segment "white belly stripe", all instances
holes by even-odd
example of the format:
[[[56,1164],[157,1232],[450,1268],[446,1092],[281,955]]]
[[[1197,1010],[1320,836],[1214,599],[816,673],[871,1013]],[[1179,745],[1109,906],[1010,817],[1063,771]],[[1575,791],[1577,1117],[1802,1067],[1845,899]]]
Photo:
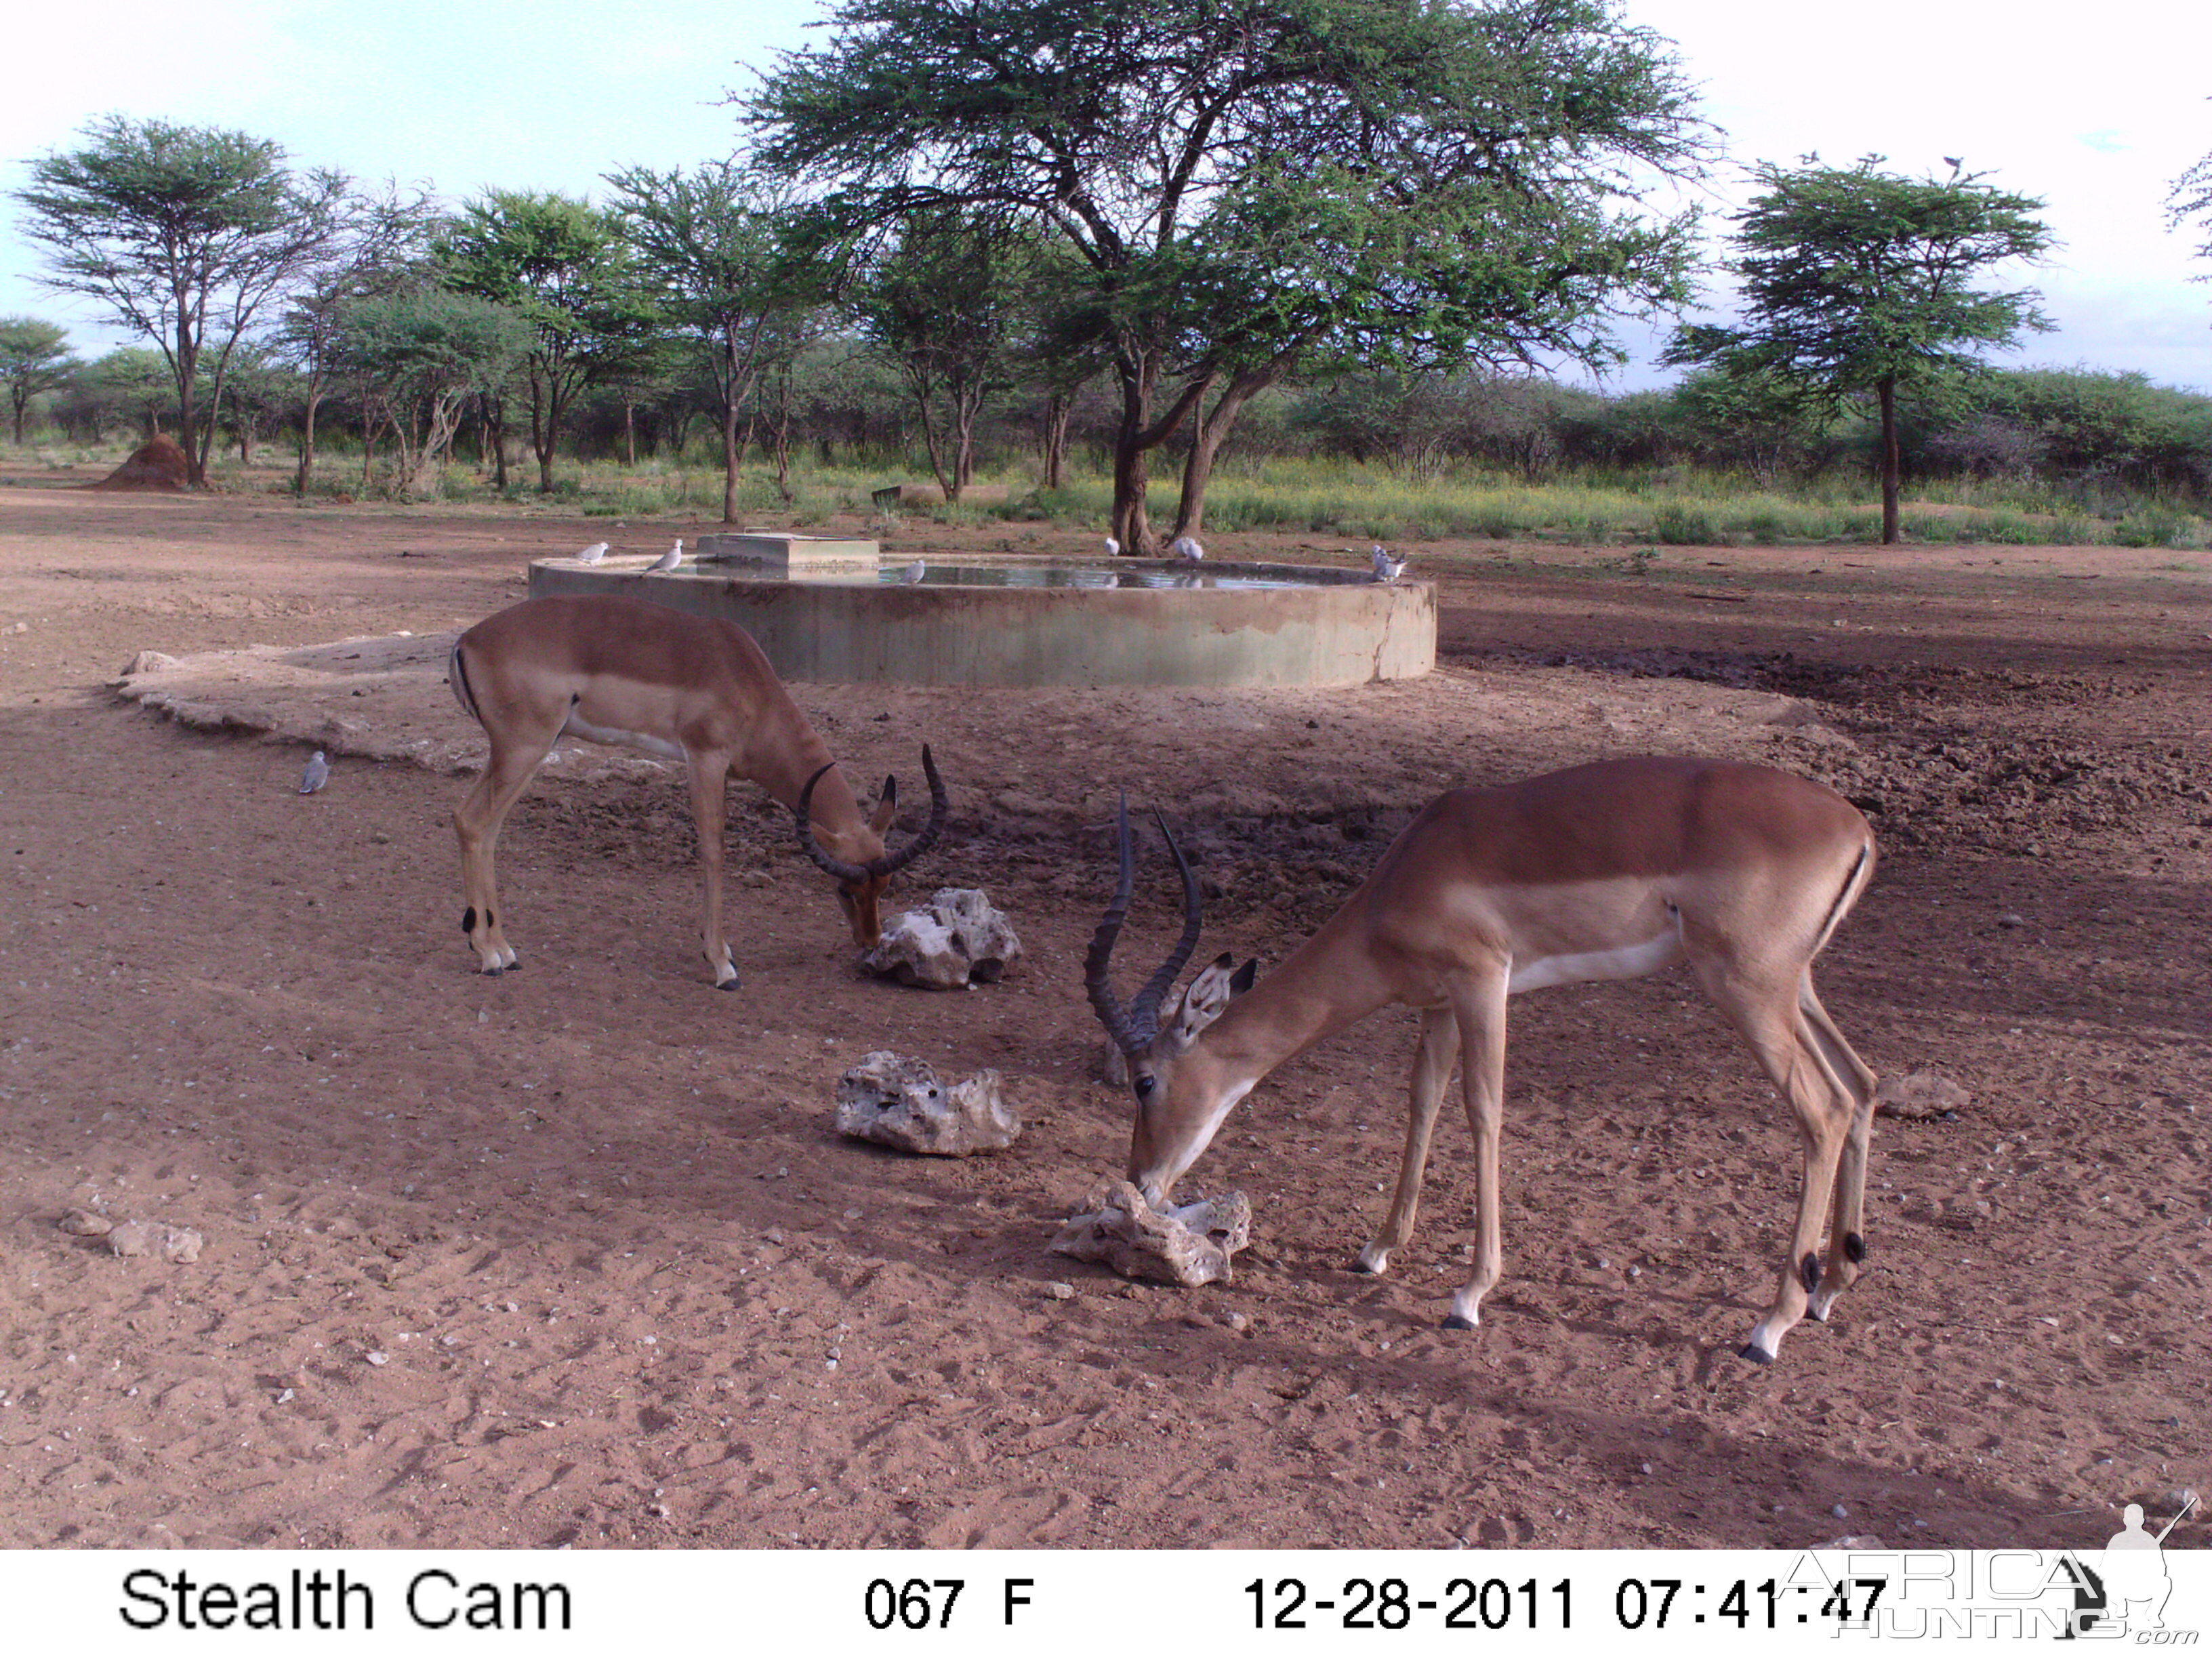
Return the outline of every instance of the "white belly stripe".
[[[560,733],[600,744],[629,747],[679,761],[686,757],[683,746],[655,735],[594,726],[580,719],[572,708]]]
[[[1650,940],[1614,949],[1515,961],[1507,987],[1510,994],[1566,983],[1638,977],[1652,973],[1680,958],[1681,952],[1679,934],[1671,929]]]

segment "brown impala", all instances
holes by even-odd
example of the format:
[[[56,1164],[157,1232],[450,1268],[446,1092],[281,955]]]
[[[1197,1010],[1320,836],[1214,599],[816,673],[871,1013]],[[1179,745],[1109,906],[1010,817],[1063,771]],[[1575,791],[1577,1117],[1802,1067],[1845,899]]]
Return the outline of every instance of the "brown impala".
[[[872,817],[866,817],[819,738],[786,691],[756,642],[736,625],[630,599],[563,596],[525,601],[479,623],[459,636],[450,658],[449,681],[464,710],[484,727],[491,750],[482,777],[455,810],[466,904],[462,923],[487,975],[518,966],[500,919],[492,852],[505,815],[562,734],[686,761],[704,882],[703,949],[719,989],[735,990],[740,983],[720,928],[726,780],[735,771],[793,810],[801,849],[833,878],[856,944],[872,947],[879,939],[878,902],[892,875],[933,846],[943,829],[948,799],[927,746],[921,751],[933,804],[927,828],[888,855],[882,839],[896,812],[896,779],[888,779]]]
[[[1432,1126],[1455,1061],[1465,1049],[1463,1093],[1477,1150],[1475,1267],[1443,1324],[1469,1329],[1501,1272],[1499,1144],[1508,996],[1554,984],[1641,976],[1683,960],[1795,1109],[1805,1156],[1800,1202],[1778,1294],[1741,1352],[1763,1364],[1808,1310],[1818,1320],[1860,1272],[1867,1150],[1875,1081],[1815,996],[1810,965],[1871,879],[1875,852],[1869,824],[1850,803],[1827,787],[1773,769],[1698,759],[1645,757],[1595,763],[1498,788],[1453,790],[1430,804],[1389,848],[1365,883],[1264,982],[1223,956],[1197,975],[1163,1016],[1162,1005],[1200,933],[1199,886],[1170,834],[1167,841],[1182,878],[1187,926],[1169,959],[1126,1009],[1108,982],[1109,961],[1130,900],[1133,865],[1125,805],[1120,819],[1120,882],[1085,961],[1091,1005],[1128,1060],[1137,1108],[1127,1176],[1156,1206],[1203,1152],[1231,1109],[1267,1073],[1323,1038],[1392,1002],[1421,1011],[1406,1144],[1395,1200],[1356,1266],[1378,1274],[1412,1232]]]

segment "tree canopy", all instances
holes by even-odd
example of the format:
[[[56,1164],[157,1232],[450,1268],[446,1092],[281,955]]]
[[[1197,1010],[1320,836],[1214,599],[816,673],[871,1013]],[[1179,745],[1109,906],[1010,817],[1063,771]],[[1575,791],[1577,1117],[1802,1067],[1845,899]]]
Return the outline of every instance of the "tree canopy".
[[[551,491],[553,461],[562,422],[579,392],[618,372],[650,343],[654,319],[646,289],[634,267],[619,216],[559,192],[494,191],[468,204],[436,238],[435,251],[451,289],[508,307],[521,315],[534,337],[524,363],[532,401],[532,438],[540,470],[540,491]]]
[[[14,441],[20,446],[24,441],[26,411],[31,398],[62,385],[83,365],[67,348],[65,329],[30,316],[0,316],[0,384],[6,387],[12,411]]]
[[[1842,398],[1872,394],[1881,410],[1884,543],[1897,541],[1899,471],[1895,399],[1901,386],[1923,389],[1978,365],[1982,349],[2013,344],[2023,329],[2046,329],[2033,289],[1990,290],[1978,284],[1993,265],[2039,258],[2052,246],[2052,234],[2035,217],[2042,201],[1993,188],[1970,173],[1917,180],[1880,171],[1885,157],[1868,155],[1851,167],[1759,165],[1755,176],[1762,189],[1735,218],[1738,258],[1729,267],[1741,284],[1744,322],[1740,327],[1700,325],[1678,330],[1667,357],[1674,363],[1711,363],[1742,382],[1795,389],[1831,407]]]
[[[822,188],[830,211],[854,228],[925,210],[985,208],[1043,227],[1079,252],[1096,324],[1110,343],[1121,393],[1113,532],[1133,550],[1151,543],[1143,508],[1148,453],[1200,411],[1179,525],[1195,526],[1210,458],[1247,399],[1300,364],[1563,356],[1601,362],[1613,351],[1604,322],[1613,308],[1679,299],[1691,252],[1689,216],[1653,221],[1641,212],[1639,184],[1703,159],[1705,140],[1686,81],[1664,41],[1622,21],[1607,0],[1499,0],[1491,5],[1364,0],[845,0],[826,46],[788,55],[744,106],[763,163]]]
[[[770,185],[730,162],[708,162],[693,170],[661,173],[639,166],[606,177],[616,194],[611,206],[637,256],[653,306],[665,323],[702,345],[720,418],[724,454],[723,523],[738,523],[738,421],[755,394],[766,359],[781,338],[779,321],[820,299],[820,275],[793,241],[791,203]]]
[[[240,132],[109,115],[85,128],[82,149],[41,157],[31,163],[32,185],[14,196],[27,210],[24,229],[47,253],[46,288],[100,301],[121,323],[155,342],[175,379],[191,484],[201,485],[229,357],[265,306],[283,292],[333,236],[349,191],[344,176],[327,169],[291,173],[279,144]],[[215,351],[214,389],[203,405],[196,395],[202,355]]]

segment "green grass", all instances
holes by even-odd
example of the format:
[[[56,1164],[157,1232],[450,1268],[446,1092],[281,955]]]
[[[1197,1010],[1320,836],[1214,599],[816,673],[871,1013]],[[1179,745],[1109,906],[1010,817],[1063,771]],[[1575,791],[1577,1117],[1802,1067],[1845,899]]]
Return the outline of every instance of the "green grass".
[[[1207,532],[1256,531],[1387,542],[1456,538],[1621,544],[1776,546],[1878,541],[1881,524],[1870,481],[1829,476],[1787,489],[1763,488],[1743,477],[1677,466],[1642,473],[1592,473],[1540,483],[1472,467],[1449,468],[1432,478],[1413,479],[1341,459],[1231,458],[1215,474],[1206,500]],[[1004,503],[962,503],[879,515],[871,493],[890,481],[926,479],[927,468],[890,455],[823,464],[811,450],[794,454],[787,502],[764,464],[750,459],[739,488],[739,519],[765,525],[817,524],[837,514],[857,515],[890,529],[903,518],[984,528],[1012,520],[1103,532],[1110,514],[1111,479],[1103,471],[1072,471],[1061,489],[1040,490],[1026,461],[981,471],[977,481],[1008,486]],[[2139,497],[2121,512],[2093,514],[2052,488],[2029,481],[1948,480],[1914,485],[1903,508],[1906,540],[1936,544],[2104,544],[2195,550],[2207,546],[2208,519],[2191,504]],[[624,520],[720,516],[723,489],[719,453],[703,441],[684,454],[646,458],[629,468],[605,460],[559,462],[553,493],[539,493],[534,459],[512,465],[503,497],[467,459],[447,466],[431,501],[507,505]],[[23,468],[62,461],[79,474],[118,462],[132,445],[123,440],[105,446],[0,445],[0,458]],[[270,442],[250,474],[223,457],[211,469],[217,486],[280,493],[288,487],[292,459],[289,447]],[[340,434],[319,448],[315,495],[361,495],[358,443]],[[1180,483],[1176,467],[1162,459],[1146,499],[1156,527],[1172,523]]]

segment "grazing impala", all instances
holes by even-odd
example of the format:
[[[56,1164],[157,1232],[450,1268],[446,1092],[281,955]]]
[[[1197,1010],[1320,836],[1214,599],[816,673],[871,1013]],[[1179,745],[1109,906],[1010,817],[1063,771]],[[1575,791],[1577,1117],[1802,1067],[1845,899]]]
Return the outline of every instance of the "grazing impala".
[[[1498,788],[1450,791],[1419,813],[1342,908],[1259,987],[1225,955],[1201,971],[1163,1015],[1162,1006],[1201,928],[1197,882],[1170,834],[1166,838],[1183,881],[1186,927],[1169,959],[1126,1008],[1110,988],[1108,963],[1130,900],[1133,866],[1125,805],[1120,818],[1120,883],[1086,957],[1086,985],[1094,1010],[1126,1055],[1137,1106],[1127,1176],[1157,1206],[1203,1152],[1231,1109],[1267,1073],[1328,1035],[1395,1001],[1421,1011],[1404,1154],[1393,1204],[1357,1267],[1379,1274],[1411,1234],[1434,1120],[1455,1060],[1465,1051],[1463,1095],[1477,1147],[1474,1268],[1443,1324],[1469,1329],[1502,1270],[1498,1152],[1508,996],[1554,984],[1640,976],[1683,959],[1794,1109],[1805,1155],[1800,1203],[1778,1295],[1741,1353],[1764,1364],[1807,1311],[1820,1320],[1863,1261],[1863,1202],[1875,1079],[1816,998],[1810,965],[1870,880],[1875,852],[1868,823],[1850,804],[1826,787],[1768,768],[1695,759],[1641,758],[1599,762]],[[1830,1215],[1826,1268],[1818,1248]]]
[[[482,777],[455,810],[466,902],[462,925],[489,975],[515,969],[518,957],[503,934],[492,856],[503,817],[562,734],[687,761],[704,884],[703,949],[719,989],[735,990],[740,982],[720,928],[726,780],[734,770],[794,811],[801,848],[833,878],[856,944],[872,947],[879,939],[878,901],[892,874],[928,850],[943,830],[947,796],[927,745],[922,758],[933,802],[927,828],[888,855],[882,839],[896,812],[896,779],[888,779],[873,815],[866,817],[817,735],[753,640],[736,625],[621,597],[560,597],[527,600],[475,625],[457,640],[450,661],[449,681],[463,708],[485,728],[491,750]]]

